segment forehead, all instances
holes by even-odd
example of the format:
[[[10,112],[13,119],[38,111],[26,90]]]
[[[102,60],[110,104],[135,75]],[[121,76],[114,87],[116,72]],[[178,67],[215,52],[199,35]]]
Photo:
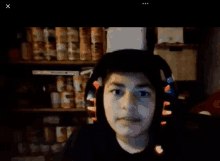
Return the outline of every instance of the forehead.
[[[122,83],[122,82],[126,83],[127,82],[131,82],[139,84],[142,83],[147,83],[151,84],[149,80],[146,75],[145,75],[142,73],[126,72],[119,72],[115,73],[112,73],[109,77],[108,81],[105,83],[110,83],[116,81],[118,81]]]

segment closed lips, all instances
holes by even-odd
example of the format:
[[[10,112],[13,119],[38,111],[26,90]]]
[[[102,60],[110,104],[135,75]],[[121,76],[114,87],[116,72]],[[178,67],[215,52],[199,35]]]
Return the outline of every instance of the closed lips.
[[[118,118],[118,120],[124,120],[128,121],[139,122],[141,120],[136,118],[123,117],[122,118]]]

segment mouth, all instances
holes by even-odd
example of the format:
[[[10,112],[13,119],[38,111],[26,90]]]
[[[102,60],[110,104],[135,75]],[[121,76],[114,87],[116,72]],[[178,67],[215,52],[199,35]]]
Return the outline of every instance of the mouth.
[[[139,123],[140,121],[140,119],[135,118],[131,118],[123,117],[122,118],[118,118],[118,121],[122,120],[130,122]]]

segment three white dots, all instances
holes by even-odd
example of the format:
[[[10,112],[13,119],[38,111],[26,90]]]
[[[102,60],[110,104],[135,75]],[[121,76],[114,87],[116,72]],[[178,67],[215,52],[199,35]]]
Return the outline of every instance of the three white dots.
[[[142,3],[142,5],[148,5],[150,3]]]

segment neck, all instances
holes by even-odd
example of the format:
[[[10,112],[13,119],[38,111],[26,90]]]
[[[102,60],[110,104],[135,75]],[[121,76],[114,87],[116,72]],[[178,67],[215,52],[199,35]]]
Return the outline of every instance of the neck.
[[[144,150],[148,145],[149,139],[149,135],[147,131],[146,133],[145,133],[141,135],[136,137],[126,136],[122,136],[118,134],[116,134],[116,137],[118,142],[123,149],[132,153],[132,152],[136,153],[134,152],[139,152]]]

